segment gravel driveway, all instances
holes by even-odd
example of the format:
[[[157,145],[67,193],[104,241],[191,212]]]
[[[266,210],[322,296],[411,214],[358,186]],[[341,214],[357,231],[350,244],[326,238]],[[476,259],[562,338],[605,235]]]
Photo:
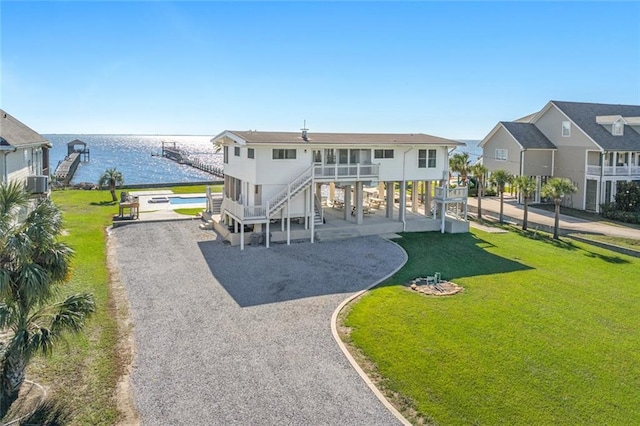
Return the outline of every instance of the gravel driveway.
[[[379,237],[369,237],[333,242],[249,247],[243,251],[221,243],[213,232],[199,230],[197,221],[134,224],[116,228],[112,232],[116,249],[116,263],[130,301],[136,352],[132,376],[134,399],[144,425],[189,424],[391,425],[400,423],[383,406],[351,367],[331,336],[330,319],[334,310],[347,295],[367,287],[392,271],[404,261],[404,253],[397,246]]]

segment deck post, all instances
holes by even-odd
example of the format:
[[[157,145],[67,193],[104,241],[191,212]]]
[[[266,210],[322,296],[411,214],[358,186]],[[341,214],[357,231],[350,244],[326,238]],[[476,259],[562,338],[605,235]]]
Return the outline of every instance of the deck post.
[[[400,195],[399,204],[399,220],[400,222],[404,222],[406,217],[406,193],[407,187],[406,183],[408,182],[404,181],[400,181],[400,192],[399,197]]]
[[[429,216],[431,212],[432,197],[431,195],[432,189],[432,185],[431,181],[425,181],[425,216]]]
[[[445,221],[446,207],[446,203],[444,199],[443,200],[441,203],[442,207],[441,218],[441,233],[445,233]]]
[[[394,198],[394,194],[395,188],[394,190],[395,183],[392,181],[385,182],[386,188],[386,217],[392,220],[393,216]]]
[[[411,199],[412,205],[412,209],[411,209],[413,213],[417,213],[418,211],[419,188],[419,181],[412,181],[412,194]]]
[[[270,231],[270,222],[269,217],[267,217],[266,228],[265,241],[266,239],[266,248],[269,248],[269,243],[270,237],[269,239]]]
[[[356,224],[361,225],[363,222],[363,181],[357,181],[355,187],[355,207]]]
[[[288,186],[287,203],[287,210],[286,214],[287,218],[287,245],[290,245],[290,236],[291,226],[290,205],[291,200],[290,191],[290,185]]]
[[[241,240],[240,241],[240,249],[243,250],[244,250],[244,224],[242,224],[240,231],[240,236]]]
[[[315,221],[315,208],[314,195],[312,191],[309,192],[311,192],[310,197],[311,210],[310,217],[310,233],[311,231],[310,242],[314,243]],[[320,208],[322,208],[322,205],[320,205]]]
[[[350,219],[351,205],[351,185],[345,185],[344,188],[344,219],[345,221],[349,221]]]

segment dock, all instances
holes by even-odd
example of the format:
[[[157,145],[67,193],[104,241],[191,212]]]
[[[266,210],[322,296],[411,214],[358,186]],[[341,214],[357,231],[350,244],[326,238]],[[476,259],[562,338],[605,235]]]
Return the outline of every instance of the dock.
[[[90,160],[90,151],[87,147],[86,143],[77,139],[75,139],[67,144],[68,149],[68,153],[64,160],[61,160],[58,164],[54,173],[54,176],[57,182],[61,182],[64,186],[69,185],[81,161],[86,162]]]
[[[187,154],[178,148],[176,142],[166,142],[162,141],[162,151],[161,156],[172,160],[180,164],[184,164],[211,174],[220,178],[224,178],[224,172],[222,167],[215,166],[211,164],[205,163],[198,159],[193,160],[189,158]]]

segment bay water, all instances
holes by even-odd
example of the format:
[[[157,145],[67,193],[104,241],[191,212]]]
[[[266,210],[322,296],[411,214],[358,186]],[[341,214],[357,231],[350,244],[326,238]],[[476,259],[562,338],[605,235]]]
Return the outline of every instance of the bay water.
[[[177,183],[210,181],[220,179],[213,175],[160,156],[163,142],[173,142],[192,159],[198,159],[204,162],[222,168],[222,154],[215,152],[210,135],[129,135],[45,134],[44,137],[52,143],[50,154],[50,166],[52,175],[60,161],[67,157],[67,143],[77,139],[86,143],[90,153],[90,161],[80,163],[71,184],[87,182],[96,184],[106,169],[115,168],[122,173],[126,184]]]

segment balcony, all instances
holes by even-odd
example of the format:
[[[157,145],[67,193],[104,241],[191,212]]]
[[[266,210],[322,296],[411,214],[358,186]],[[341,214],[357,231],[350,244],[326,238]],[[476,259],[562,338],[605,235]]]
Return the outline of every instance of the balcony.
[[[352,165],[336,164],[318,164],[314,164],[314,179],[320,182],[343,181],[359,181],[378,180],[379,176],[379,164],[356,164]]]
[[[447,188],[449,187],[435,187],[435,199],[441,201],[466,201],[468,194],[468,187]]]
[[[604,167],[592,165],[587,165],[587,175],[601,176],[601,171],[603,176],[618,176],[623,177],[627,176],[632,177],[640,177],[640,166],[627,165],[623,166],[604,166]]]
[[[266,220],[266,209],[262,206],[246,206],[236,202],[228,198],[224,198],[220,210],[225,211],[229,214],[246,223],[251,223],[252,221],[259,222]]]

